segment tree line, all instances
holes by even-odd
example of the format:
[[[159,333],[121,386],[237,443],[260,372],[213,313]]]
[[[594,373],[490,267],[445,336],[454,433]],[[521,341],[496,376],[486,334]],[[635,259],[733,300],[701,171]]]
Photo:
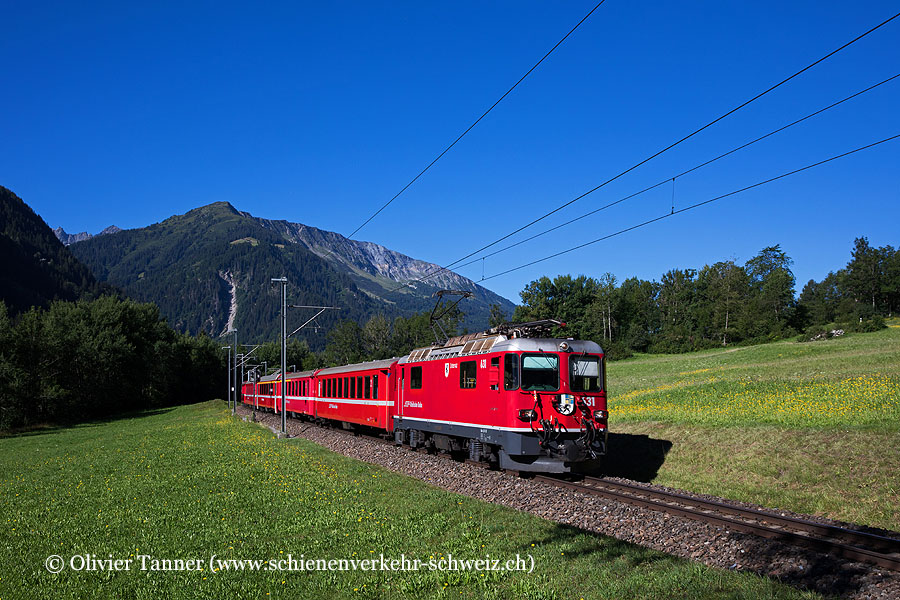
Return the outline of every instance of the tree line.
[[[547,276],[529,283],[520,295],[522,302],[513,315],[513,321],[527,321],[552,316],[568,323],[558,334],[579,339],[592,339],[602,344],[612,358],[624,358],[635,352],[672,353],[744,343],[760,343],[799,335],[834,323],[851,330],[873,330],[883,327],[883,317],[893,315],[900,301],[900,252],[892,247],[873,248],[864,237],[856,239],[849,265],[819,283],[811,280],[795,299],[795,276],[791,270],[792,260],[778,245],[767,247],[742,265],[729,261],[722,261],[696,269],[671,269],[657,281],[630,278],[620,283],[609,272],[599,278],[563,276],[550,280]]]
[[[871,320],[894,315],[900,306],[900,249],[894,249],[891,245],[873,249],[866,238],[862,237],[855,240],[850,262],[845,268],[828,274],[822,282],[809,281],[800,293],[799,304],[806,312],[805,316],[813,325],[841,321]]]
[[[73,302],[55,301],[47,308],[33,308],[12,320],[5,304],[0,300],[0,429],[5,429],[90,420],[128,412],[194,402],[222,396],[221,388],[225,381],[225,363],[220,343],[205,336],[192,337],[174,332],[161,317],[158,306],[105,296],[95,300]]]

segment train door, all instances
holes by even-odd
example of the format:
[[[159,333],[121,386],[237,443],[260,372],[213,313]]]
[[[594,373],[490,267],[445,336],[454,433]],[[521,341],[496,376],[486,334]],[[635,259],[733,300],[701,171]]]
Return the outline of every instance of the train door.
[[[490,390],[495,390],[499,392],[500,386],[500,355],[490,358],[490,366],[488,374],[488,380]]]
[[[376,399],[374,393],[371,394],[367,391],[366,399],[371,397],[379,407],[379,411],[383,411],[383,412],[380,418],[382,418],[383,427],[389,431],[393,429],[391,414],[391,408],[388,403],[390,395],[386,386],[384,396],[385,397]],[[377,382],[379,371],[377,371],[372,374],[371,380]],[[368,376],[364,380],[367,389],[370,385]]]
[[[400,375],[397,379],[397,392],[398,414],[404,417],[403,398],[404,394],[403,393],[405,386],[405,367],[401,367],[399,371],[399,375]]]

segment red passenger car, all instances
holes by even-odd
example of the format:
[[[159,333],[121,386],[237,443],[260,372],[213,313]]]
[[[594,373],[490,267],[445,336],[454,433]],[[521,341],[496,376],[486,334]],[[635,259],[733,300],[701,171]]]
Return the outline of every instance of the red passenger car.
[[[318,370],[315,374],[317,396],[315,403],[315,411],[312,417],[371,427],[389,431],[393,429],[392,417],[394,408],[394,401],[390,384],[397,358]]]
[[[245,382],[243,386],[243,403],[258,409],[267,409],[276,413],[280,412],[282,403],[281,382],[281,374],[262,376],[257,383]],[[298,414],[310,414],[315,400],[313,391],[314,387],[313,371],[286,374],[286,392],[285,397],[288,412]]]

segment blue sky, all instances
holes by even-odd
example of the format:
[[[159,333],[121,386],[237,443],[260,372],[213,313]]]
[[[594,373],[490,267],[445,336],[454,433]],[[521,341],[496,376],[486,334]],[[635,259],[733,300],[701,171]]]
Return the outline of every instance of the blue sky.
[[[460,2],[322,3],[5,3],[0,44],[0,183],[16,192],[52,226],[95,233],[111,224],[126,228],[141,227],[221,199],[257,216],[301,222],[347,235],[400,189],[499,97],[594,6],[595,2]],[[645,3],[609,0],[447,155],[355,237],[439,264],[449,263],[610,178],[757,94],[898,12],[896,1],[796,1]],[[900,139],[835,162],[484,283],[515,302],[525,284],[545,274],[658,278],[670,268],[696,268],[720,260],[746,261],[765,246],[779,244],[793,258],[798,287],[846,264],[855,237],[865,234],[873,245],[900,245]],[[521,235],[538,232],[655,183],[900,72],[900,18],[746,108]],[[675,182],[676,209],[900,133],[899,79]],[[459,272],[477,280],[671,211],[670,184]]]

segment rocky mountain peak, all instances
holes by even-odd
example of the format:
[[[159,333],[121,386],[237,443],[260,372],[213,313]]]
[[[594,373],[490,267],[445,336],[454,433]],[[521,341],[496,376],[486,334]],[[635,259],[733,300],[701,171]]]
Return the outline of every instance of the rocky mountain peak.
[[[52,230],[55,235],[64,245],[68,246],[72,244],[90,239],[95,236],[87,232],[82,232],[74,234],[68,234],[62,227],[58,227]],[[112,225],[107,227],[97,234],[97,236],[113,234],[122,231],[122,229],[114,225]]]

